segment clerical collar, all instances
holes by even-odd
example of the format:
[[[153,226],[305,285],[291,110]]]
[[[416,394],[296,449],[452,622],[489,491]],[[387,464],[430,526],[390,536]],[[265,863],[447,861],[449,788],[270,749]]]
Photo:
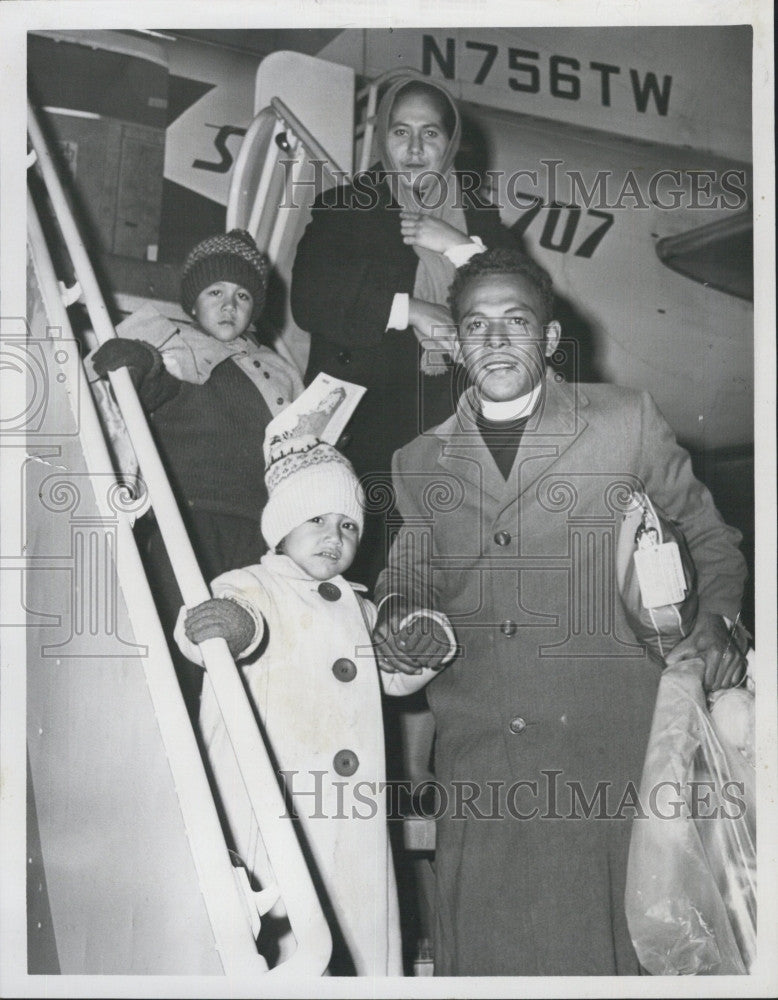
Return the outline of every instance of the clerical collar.
[[[483,419],[492,423],[507,422],[529,417],[537,407],[542,389],[542,382],[539,382],[531,392],[516,399],[501,402],[481,400],[480,405]]]

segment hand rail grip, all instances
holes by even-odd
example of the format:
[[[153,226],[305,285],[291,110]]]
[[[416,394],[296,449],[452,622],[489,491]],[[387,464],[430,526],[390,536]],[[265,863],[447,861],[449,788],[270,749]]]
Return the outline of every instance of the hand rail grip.
[[[228,196],[226,215],[226,227],[230,229],[242,224],[238,217],[238,206],[245,169],[250,155],[251,146],[258,131],[271,115],[275,116],[276,122],[260,173],[260,177],[247,219],[242,223],[255,239],[259,231],[263,213],[272,208],[275,214],[271,231],[265,249],[272,264],[276,261],[289,220],[289,212],[282,218],[277,211],[278,207],[269,205],[267,197],[277,159],[277,148],[273,141],[283,128],[288,129],[301,147],[296,150],[292,162],[291,182],[293,187],[299,180],[306,155],[321,162],[335,180],[349,180],[349,176],[339,167],[337,163],[294,114],[279,98],[273,97],[269,106],[264,108],[254,117],[244,137],[236,159]]]
[[[374,81],[370,86],[368,90],[368,101],[364,126],[363,141],[360,164],[360,172],[366,171],[369,167],[375,129],[375,118],[377,102],[378,85],[378,81]]]
[[[267,109],[255,118],[242,142],[234,168],[234,178],[242,178],[244,166],[248,158],[250,147],[254,134],[265,120],[269,118],[275,119],[271,142],[265,160],[252,207],[248,229],[253,235],[258,229],[262,209],[272,180],[274,163],[273,157],[268,154],[273,150],[275,137],[281,132],[282,124],[278,118],[273,114],[271,109]],[[234,224],[229,221],[230,211],[234,214],[236,210],[234,203],[237,197],[239,184],[231,185],[229,195],[227,229],[233,228]]]
[[[285,234],[291,220],[291,212],[288,208],[283,214],[277,210],[270,236],[268,240],[267,252],[270,260],[274,262],[278,259]],[[307,154],[307,150],[304,144],[297,136],[293,134],[295,142],[294,155],[292,164],[290,185],[292,197],[300,179]]]
[[[317,160],[323,161],[323,165],[335,180],[344,180],[349,184],[351,180],[350,175],[342,169],[334,159],[279,97],[272,97],[270,105],[276,113],[297,136],[311,155]]]
[[[205,665],[227,728],[246,788],[298,946],[290,959],[268,973],[320,975],[325,970],[332,950],[330,933],[285,805],[284,799],[235,664],[223,639],[209,639],[201,645]],[[200,570],[142,408],[126,368],[110,373],[110,379],[136,453],[185,605],[192,607],[211,597]],[[90,261],[32,105],[28,101],[28,133],[64,239],[82,290],[93,328],[100,344],[116,335]]]

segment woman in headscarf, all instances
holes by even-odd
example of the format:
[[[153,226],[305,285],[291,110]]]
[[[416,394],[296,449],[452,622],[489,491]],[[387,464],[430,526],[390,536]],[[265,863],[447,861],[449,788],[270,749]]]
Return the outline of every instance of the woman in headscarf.
[[[295,322],[312,335],[306,385],[321,371],[368,387],[349,427],[351,440],[341,446],[365,482],[367,496],[376,500],[375,516],[366,518],[365,561],[355,567],[354,576],[371,585],[385,558],[383,499],[389,494],[381,484],[390,482],[391,456],[396,449],[451,414],[464,386],[460,368],[450,361],[452,322],[447,305],[448,289],[457,268],[486,247],[515,245],[512,235],[501,225],[497,208],[461,186],[453,168],[462,132],[457,106],[443,86],[411,71],[393,81],[380,101],[376,121],[377,165],[354,179],[353,185],[324,192],[313,205],[312,219],[299,243],[292,276],[291,303]]]

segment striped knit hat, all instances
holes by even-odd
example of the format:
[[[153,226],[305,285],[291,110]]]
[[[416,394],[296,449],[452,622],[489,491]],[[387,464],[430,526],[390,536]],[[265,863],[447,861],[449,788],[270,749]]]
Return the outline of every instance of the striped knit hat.
[[[259,251],[252,236],[246,230],[234,229],[228,233],[214,235],[203,240],[192,249],[184,262],[181,286],[181,303],[186,313],[191,315],[196,299],[202,290],[217,281],[229,281],[244,287],[254,298],[253,320],[258,317],[264,304],[270,269],[269,261],[266,255]]]
[[[262,534],[272,550],[291,530],[315,516],[330,513],[345,514],[357,524],[361,536],[364,520],[363,510],[364,496],[362,488],[350,463],[337,449],[313,436],[304,436],[270,445],[270,461],[265,476],[269,499],[263,511],[261,520]]]

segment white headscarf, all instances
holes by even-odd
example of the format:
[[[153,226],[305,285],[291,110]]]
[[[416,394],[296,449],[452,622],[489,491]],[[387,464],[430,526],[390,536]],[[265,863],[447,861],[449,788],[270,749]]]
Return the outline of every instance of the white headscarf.
[[[453,163],[461,141],[461,120],[456,104],[446,89],[441,85],[413,71],[409,71],[392,82],[382,98],[377,111],[375,136],[381,164],[385,171],[397,170],[388,151],[387,140],[393,107],[401,91],[411,83],[419,84],[444,98],[451,109],[454,125],[441,161],[437,168],[439,178],[428,185],[424,194],[400,177],[392,190],[401,206],[410,210],[427,212],[466,234],[467,227],[456,177],[453,171]],[[448,291],[457,270],[446,255],[414,245],[414,250],[419,259],[412,296],[447,307]],[[446,371],[446,367],[429,359],[425,350],[421,367],[427,374],[441,374]],[[425,192],[431,203],[428,207],[424,202]]]

